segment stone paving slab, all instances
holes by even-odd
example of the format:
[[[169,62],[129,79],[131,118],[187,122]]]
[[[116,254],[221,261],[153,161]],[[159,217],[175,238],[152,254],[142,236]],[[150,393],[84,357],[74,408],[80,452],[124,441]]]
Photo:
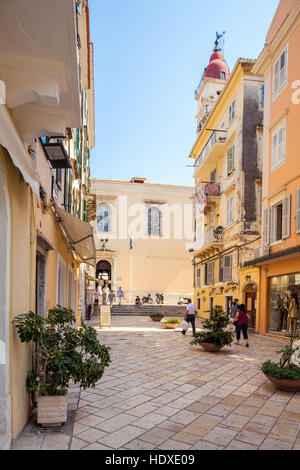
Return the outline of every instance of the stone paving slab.
[[[250,349],[234,346],[226,348],[218,354],[209,354],[199,347],[189,345],[192,338],[191,331],[184,337],[177,331],[165,331],[160,324],[155,325],[149,318],[113,317],[113,329],[98,330],[100,341],[111,347],[112,363],[94,389],[82,390],[76,411],[69,410],[71,418],[68,425],[55,434],[51,431],[39,431],[32,420],[13,444],[12,449],[131,450],[265,450],[300,450],[300,394],[280,392],[270,383],[260,371],[260,364],[267,359],[278,359],[277,351],[282,348],[283,340],[257,335],[250,336]],[[70,406],[75,406],[78,399],[79,389],[72,391]]]

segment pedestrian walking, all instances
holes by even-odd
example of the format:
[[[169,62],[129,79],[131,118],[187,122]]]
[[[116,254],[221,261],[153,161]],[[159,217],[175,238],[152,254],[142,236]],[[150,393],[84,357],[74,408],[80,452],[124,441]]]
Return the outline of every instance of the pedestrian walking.
[[[227,331],[234,333],[235,332],[235,328],[234,324],[236,315],[238,310],[238,306],[237,302],[239,302],[236,300],[232,302],[232,305],[230,309],[230,322],[227,328]]]
[[[98,306],[99,302],[100,293],[98,287],[96,287],[94,293],[93,291],[93,295],[94,305],[97,306]]]
[[[108,297],[110,302],[110,306],[112,307],[114,302],[115,296],[115,294],[113,290],[109,292]]]
[[[103,286],[102,293],[102,305],[107,305],[107,301],[109,293],[110,292],[109,289],[107,285],[106,284],[104,288]]]
[[[119,287],[118,292],[117,290],[117,294],[119,305],[120,306],[122,302],[124,294],[122,288],[123,287]]]
[[[196,321],[196,309],[194,305],[193,304],[191,299],[189,299],[188,302],[188,304],[186,312],[184,319],[188,324],[191,323],[194,335],[196,332],[195,319]],[[186,335],[186,332],[189,330],[183,330],[181,334]]]
[[[247,314],[246,309],[244,304],[240,305],[239,304],[238,310],[236,314],[235,320],[236,332],[237,342],[235,343],[236,345],[240,345],[241,332],[243,332],[243,336],[246,343],[245,347],[249,347],[248,330],[248,322],[251,318],[249,314]]]

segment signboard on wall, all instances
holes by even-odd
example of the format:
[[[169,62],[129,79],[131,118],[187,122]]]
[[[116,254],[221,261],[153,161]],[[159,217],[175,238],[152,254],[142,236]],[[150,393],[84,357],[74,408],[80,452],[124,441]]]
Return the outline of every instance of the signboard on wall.
[[[100,308],[100,328],[107,327],[111,328],[111,310],[110,306],[103,306],[103,304]]]

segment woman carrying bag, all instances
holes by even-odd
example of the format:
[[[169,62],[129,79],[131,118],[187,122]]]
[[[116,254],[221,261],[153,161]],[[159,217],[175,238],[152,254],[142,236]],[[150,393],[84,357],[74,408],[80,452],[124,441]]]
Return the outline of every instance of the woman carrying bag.
[[[243,332],[243,336],[245,341],[246,341],[246,347],[249,347],[248,332],[248,322],[251,318],[249,314],[247,314],[246,309],[244,304],[242,304],[241,306],[240,304],[235,319],[236,333],[237,340],[236,345],[240,345],[241,332]]]

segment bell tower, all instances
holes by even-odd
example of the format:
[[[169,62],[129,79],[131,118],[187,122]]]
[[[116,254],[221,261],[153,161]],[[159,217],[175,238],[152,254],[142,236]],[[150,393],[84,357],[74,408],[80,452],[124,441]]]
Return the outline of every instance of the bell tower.
[[[196,116],[197,122],[197,136],[201,133],[202,129],[224,88],[229,78],[230,74],[228,66],[220,49],[220,45],[221,39],[224,43],[224,37],[225,31],[222,34],[216,33],[216,39],[213,53],[210,58],[209,64],[205,69],[200,83],[195,92],[195,98],[198,103],[198,111]]]

